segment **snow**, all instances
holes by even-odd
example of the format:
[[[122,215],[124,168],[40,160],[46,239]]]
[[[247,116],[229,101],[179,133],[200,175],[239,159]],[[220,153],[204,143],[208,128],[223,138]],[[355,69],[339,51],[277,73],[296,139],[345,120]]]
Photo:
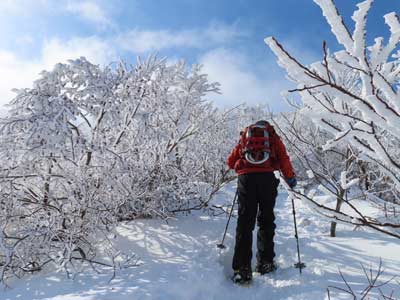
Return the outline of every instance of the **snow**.
[[[387,14],[384,16],[385,22],[389,27],[390,28],[391,36],[390,36],[388,44],[386,46],[382,51],[382,60],[386,60],[390,54],[395,48],[398,44],[400,39],[400,23],[397,15],[394,12]]]
[[[298,85],[298,88],[302,88],[305,85],[313,85],[318,83],[316,80],[306,75],[304,71],[305,71],[294,58],[289,55],[283,47],[279,44],[275,38],[271,37],[268,37],[263,40],[270,48],[274,52],[278,59],[278,64],[287,71],[290,78],[295,78],[299,81],[305,81],[303,85]]]
[[[226,216],[212,216],[199,212],[166,221],[151,219],[143,219],[122,223],[117,230],[116,245],[123,250],[133,250],[141,259],[142,264],[137,267],[118,271],[115,279],[110,282],[111,272],[95,273],[89,268],[73,279],[68,279],[64,273],[51,272],[43,273],[11,282],[10,287],[1,290],[0,300],[24,299],[69,300],[108,300],[157,299],[161,300],[198,299],[296,299],[300,300],[327,299],[326,290],[328,286],[344,287],[338,272],[339,268],[356,291],[362,291],[366,284],[366,279],[362,273],[360,264],[364,264],[366,268],[378,266],[381,257],[385,271],[382,281],[400,273],[400,244],[398,240],[372,231],[361,231],[339,224],[336,238],[329,238],[329,222],[313,214],[301,202],[296,201],[299,234],[302,259],[307,266],[302,275],[292,266],[296,261],[296,248],[290,202],[285,191],[281,190],[276,205],[277,230],[275,241],[279,268],[275,273],[264,276],[256,276],[252,285],[248,288],[233,285],[229,278],[231,274],[231,262],[233,249],[236,218],[232,219],[225,243],[228,249],[222,250],[216,248],[216,244],[220,243],[223,231],[227,220]],[[214,203],[229,206],[235,193],[235,185],[231,184],[216,196]],[[394,298],[398,297],[400,292],[396,283],[390,283],[382,289],[388,291],[395,290]],[[346,299],[332,290],[331,299]]]
[[[367,69],[368,67],[365,60],[365,32],[366,18],[369,10],[372,4],[372,0],[368,0],[358,4],[358,10],[354,12],[352,18],[355,22],[355,29],[353,35],[354,44],[352,54],[354,56],[359,58],[359,60],[363,67],[363,69]]]
[[[348,30],[344,24],[342,17],[339,14],[332,0],[314,0],[314,2],[320,6],[322,12],[330,26],[332,31],[336,37],[339,42],[343,45],[348,52],[351,52],[352,48],[353,41]]]
[[[389,25],[391,33],[396,33],[400,32],[400,23],[398,18],[395,12],[390,12],[392,13],[389,13],[384,16],[385,22],[385,23]]]
[[[359,182],[359,178],[354,178],[348,182],[347,179],[347,171],[342,171],[341,174],[340,179],[341,183],[341,187],[345,190],[347,190],[351,187]]]

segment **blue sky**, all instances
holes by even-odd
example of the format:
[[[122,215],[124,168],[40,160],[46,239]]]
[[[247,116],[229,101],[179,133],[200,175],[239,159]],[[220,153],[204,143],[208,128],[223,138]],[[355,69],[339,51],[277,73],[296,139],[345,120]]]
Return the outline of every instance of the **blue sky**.
[[[200,63],[204,65],[204,72],[209,74],[209,80],[221,82],[222,95],[210,95],[210,99],[220,106],[230,106],[245,102],[252,104],[260,103],[267,104],[275,111],[287,110],[287,106],[280,96],[280,91],[290,87],[283,71],[277,66],[275,58],[263,41],[266,36],[274,35],[295,55],[308,64],[320,58],[322,41],[327,40],[329,48],[335,50],[340,49],[317,5],[311,0],[217,0],[211,1],[195,0],[38,0],[0,0],[0,71],[3,78],[0,83],[0,103],[6,103],[12,98],[11,87],[28,87],[42,69],[51,69],[55,63],[84,55],[93,62],[104,65],[117,59],[134,60],[137,55],[144,56],[156,52],[162,57],[166,56],[173,61],[183,58],[190,63]],[[382,16],[391,11],[400,12],[400,0],[375,0],[368,22],[368,41],[377,36],[387,36],[388,32]],[[359,0],[335,0],[347,24],[352,27],[351,16]]]

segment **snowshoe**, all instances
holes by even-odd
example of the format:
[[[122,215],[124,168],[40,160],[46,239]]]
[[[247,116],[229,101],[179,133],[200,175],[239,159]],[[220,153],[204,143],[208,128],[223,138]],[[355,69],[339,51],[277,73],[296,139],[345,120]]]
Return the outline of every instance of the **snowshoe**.
[[[274,262],[267,262],[263,263],[257,263],[256,270],[254,270],[262,275],[275,271],[277,268],[277,264]]]
[[[252,273],[251,269],[245,268],[246,269],[236,270],[235,270],[233,275],[232,277],[232,281],[237,284],[244,285],[250,284],[252,280]]]

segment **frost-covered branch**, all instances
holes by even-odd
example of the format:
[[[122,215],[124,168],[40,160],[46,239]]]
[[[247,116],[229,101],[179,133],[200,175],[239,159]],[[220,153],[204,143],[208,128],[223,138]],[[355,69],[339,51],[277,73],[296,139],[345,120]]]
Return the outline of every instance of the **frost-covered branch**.
[[[143,217],[167,217],[176,211],[204,208],[229,177],[225,169],[225,159],[232,145],[226,143],[221,146],[220,141],[224,135],[230,135],[236,119],[233,111],[223,112],[217,110],[203,97],[212,92],[218,92],[218,83],[209,83],[199,66],[188,67],[183,61],[172,65],[153,56],[143,61],[139,59],[135,67],[122,63],[112,68],[102,68],[82,58],[56,65],[52,71],[44,71],[31,89],[20,89],[10,105],[9,114],[0,120],[0,157],[4,163],[0,175],[0,281],[4,283],[10,277],[41,270],[44,265],[51,264],[71,274],[80,271],[79,265],[86,264],[115,269],[120,253],[112,248],[105,259],[100,255],[99,247],[110,243],[107,236],[121,220]]]
[[[349,282],[339,268],[339,273],[343,282],[344,287],[338,286],[329,286],[327,290],[328,299],[330,300],[333,292],[348,296],[352,299],[356,300],[369,299],[372,297],[375,299],[390,300],[397,300],[397,292],[393,290],[391,291],[387,291],[387,285],[396,279],[396,277],[393,277],[386,280],[382,280],[382,276],[384,275],[383,263],[380,259],[379,265],[375,270],[372,266],[367,269],[363,264],[361,266],[362,272],[365,276],[366,284],[365,288],[362,290],[357,289],[353,287],[354,283]]]
[[[299,114],[310,117],[315,125],[329,134],[330,138],[323,142],[322,150],[327,151],[341,147],[349,147],[356,150],[353,158],[357,165],[364,164],[364,173],[362,180],[368,183],[368,190],[364,191],[366,196],[371,192],[375,195],[380,194],[383,198],[388,195],[377,191],[384,186],[392,191],[391,202],[399,203],[400,187],[400,153],[398,149],[400,142],[400,96],[399,92],[400,54],[399,46],[400,38],[400,22],[395,13],[385,14],[385,21],[391,31],[386,45],[382,37],[376,38],[374,46],[366,46],[366,20],[372,4],[371,0],[360,2],[352,17],[355,24],[353,33],[349,33],[349,28],[344,22],[332,0],[314,0],[320,7],[335,36],[344,49],[331,54],[323,42],[323,59],[310,65],[303,64],[293,56],[273,37],[266,38],[265,41],[278,58],[279,65],[283,67],[297,87],[290,91],[300,94],[303,102]],[[372,227],[380,227],[384,224],[396,229],[400,221],[395,219],[374,223]],[[362,178],[354,178],[347,182],[341,182],[339,188],[348,188]],[[370,166],[367,171],[365,166]],[[398,230],[394,232],[398,236]]]

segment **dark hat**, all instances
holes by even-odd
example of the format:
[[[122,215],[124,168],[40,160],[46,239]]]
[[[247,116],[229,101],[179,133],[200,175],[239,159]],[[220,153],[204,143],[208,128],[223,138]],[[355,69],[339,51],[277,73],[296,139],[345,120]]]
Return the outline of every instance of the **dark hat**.
[[[260,120],[256,122],[255,125],[257,125],[264,126],[269,125],[269,122],[265,120]]]

